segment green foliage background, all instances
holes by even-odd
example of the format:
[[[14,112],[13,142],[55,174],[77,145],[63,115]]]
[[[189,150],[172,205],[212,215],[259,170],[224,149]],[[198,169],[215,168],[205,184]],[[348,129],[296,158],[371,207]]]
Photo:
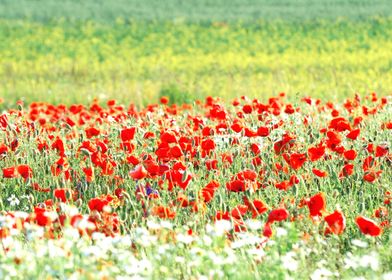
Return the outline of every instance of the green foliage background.
[[[0,17],[11,19],[29,18],[35,20],[45,21],[62,17],[73,20],[93,20],[103,22],[111,22],[120,17],[127,19],[150,20],[171,20],[178,18],[188,21],[253,21],[261,18],[266,19],[302,20],[307,19],[334,19],[341,17],[359,20],[373,15],[392,16],[390,1],[386,0],[376,0],[372,1],[366,0],[297,0],[293,1],[287,0],[164,0],[147,0],[143,1],[137,0],[119,0],[115,1],[101,0],[66,0],[62,1],[52,0],[0,0]]]
[[[390,94],[392,86],[392,79],[389,73],[392,67],[392,44],[390,40],[392,31],[392,6],[389,1],[339,0],[320,1],[310,0],[295,1],[245,0],[213,1],[209,0],[127,1],[61,1],[47,0],[23,1],[0,0],[0,95],[5,101],[2,106],[11,106],[18,98],[26,101],[43,100],[57,103],[90,102],[96,97],[102,100],[113,98],[126,103],[133,102],[140,105],[155,101],[163,94],[175,96],[182,92],[188,93],[185,101],[212,95],[229,98],[242,95],[266,97],[285,90],[290,96],[303,95],[340,99],[358,92],[363,94],[375,91],[382,95]]]

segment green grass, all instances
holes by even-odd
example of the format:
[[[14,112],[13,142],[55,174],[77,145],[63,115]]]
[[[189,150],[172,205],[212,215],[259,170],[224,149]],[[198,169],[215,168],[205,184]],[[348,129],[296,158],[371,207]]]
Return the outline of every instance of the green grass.
[[[9,106],[21,97],[24,101],[45,100],[56,103],[89,102],[96,97],[105,100],[113,97],[125,103],[145,104],[157,99],[161,94],[168,94],[167,89],[187,93],[195,98],[202,98],[208,95],[221,96],[228,98],[244,95],[262,97],[285,91],[291,96],[298,94],[341,99],[357,92],[362,94],[375,91],[382,95],[390,94],[392,87],[392,78],[389,74],[392,67],[391,43],[392,31],[392,18],[370,18],[363,21],[341,20],[310,20],[294,24],[280,20],[245,23],[234,22],[229,24],[205,23],[181,23],[134,21],[130,22],[118,21],[113,24],[90,22],[52,21],[45,23],[26,21],[0,20],[0,94]]]
[[[183,19],[189,21],[251,21],[259,19],[280,19],[291,20],[316,19],[334,19],[338,17],[345,17],[358,20],[374,15],[387,16],[392,16],[392,6],[388,0],[378,0],[374,1],[364,0],[301,0],[297,1],[279,0],[160,0],[148,0],[144,1],[134,0],[120,0],[116,1],[94,0],[77,1],[73,0],[58,1],[52,0],[38,0],[34,1],[24,0],[17,1],[9,0],[0,0],[0,17],[11,19],[29,18],[34,20],[45,21],[55,18],[66,18],[72,20],[94,20],[102,22],[112,22],[119,17],[126,19],[161,20]]]
[[[266,97],[281,91],[287,92],[289,96],[304,95],[342,99],[356,92],[363,94],[374,91],[382,95],[390,94],[392,87],[392,79],[389,73],[392,68],[391,41],[392,31],[392,7],[387,0],[374,1],[360,0],[298,1],[244,0],[214,1],[210,0],[126,1],[56,1],[52,0],[20,1],[0,0],[0,95],[5,101],[2,106],[10,107],[18,98],[27,101],[45,100],[56,103],[89,102],[96,98],[103,100],[115,98],[125,103],[147,104],[162,95],[175,95],[186,92],[186,101],[211,95],[229,98],[242,95]]]

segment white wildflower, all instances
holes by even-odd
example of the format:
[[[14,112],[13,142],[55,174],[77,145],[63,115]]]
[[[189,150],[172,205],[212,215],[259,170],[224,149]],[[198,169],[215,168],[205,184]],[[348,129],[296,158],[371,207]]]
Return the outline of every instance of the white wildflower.
[[[347,253],[347,255],[344,259],[345,266],[343,267],[346,269],[354,269],[354,270],[358,268],[359,264],[358,263],[358,259],[350,253]]]
[[[203,238],[204,245],[209,246],[213,243],[212,239],[208,235],[204,235]]]
[[[357,239],[353,239],[355,240],[352,240],[352,244],[357,247],[363,248],[367,248],[368,246],[369,245],[365,242]]]
[[[254,231],[256,231],[262,228],[262,222],[258,220],[254,219],[249,219],[245,221],[245,225],[246,224],[248,229]]]
[[[7,199],[9,202],[11,207],[12,206],[18,206],[20,204],[20,200],[13,194]]]
[[[262,249],[253,248],[248,250],[247,251],[248,254],[253,256],[255,260],[258,260],[259,261],[263,259],[266,255],[265,251]]]
[[[389,273],[383,274],[382,279],[385,280],[392,280],[392,272],[387,272]]]
[[[185,234],[177,234],[176,239],[177,237],[177,241],[185,244],[189,244],[193,242],[194,240],[194,239],[191,235]]]
[[[277,227],[276,230],[276,236],[279,237],[287,236],[288,233],[287,230],[281,227]]]
[[[152,220],[148,220],[146,224],[147,224],[147,227],[151,230],[158,230],[162,228],[161,224],[158,223]]]
[[[242,239],[238,239],[240,240],[237,240],[231,243],[231,247],[232,249],[236,249],[246,246],[244,245],[248,245],[247,244],[246,240]]]
[[[44,211],[44,216],[45,216],[51,220],[51,221],[55,221],[58,217],[58,214],[56,212],[52,211],[46,211],[45,213]]]
[[[379,268],[379,264],[378,257],[377,253],[373,251],[370,255],[365,255],[361,257],[359,262],[360,266],[365,267],[370,267],[373,271],[377,271]]]
[[[224,220],[217,220],[214,225],[215,233],[218,235],[222,235],[226,233],[226,232],[231,230],[232,228],[232,223],[230,221]]]
[[[161,226],[164,228],[168,229],[172,229],[173,228],[173,224],[171,222],[162,220],[161,222]]]
[[[97,246],[93,245],[85,248],[84,249],[82,252],[84,256],[89,257],[97,257],[95,258],[103,257],[102,254],[101,248]]]
[[[29,213],[20,211],[16,211],[12,214],[16,217],[15,218],[27,219],[29,217]]]
[[[282,256],[281,261],[282,263],[284,268],[290,271],[296,271],[298,268],[298,261],[296,260],[295,259],[296,254],[293,252],[288,252],[286,255]]]
[[[180,256],[176,256],[174,260],[175,260],[175,262],[182,264],[186,263],[185,262],[185,258]]]
[[[324,268],[318,268],[320,269],[316,269],[311,276],[311,279],[313,280],[324,279],[328,279],[333,276],[333,273],[330,271]]]
[[[101,240],[105,238],[105,234],[104,234],[100,232],[94,232],[91,237],[93,240]]]

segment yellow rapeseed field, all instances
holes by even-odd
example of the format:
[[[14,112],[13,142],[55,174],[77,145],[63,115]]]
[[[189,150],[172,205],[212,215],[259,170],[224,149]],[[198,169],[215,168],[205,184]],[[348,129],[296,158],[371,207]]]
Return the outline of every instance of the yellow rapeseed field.
[[[37,100],[46,100],[58,103],[89,102],[96,97],[104,101],[109,98],[116,98],[122,102],[141,104],[157,99],[160,95],[176,94],[185,101],[212,95],[228,98],[241,95],[264,97],[284,91],[293,97],[298,94],[340,99],[355,93],[365,94],[374,91],[381,95],[389,95],[392,88],[392,76],[390,72],[392,65],[392,18],[371,18],[363,21],[337,20],[318,20],[297,22],[271,21],[196,24],[181,22],[126,22],[119,20],[112,24],[102,24],[94,22],[83,22],[53,21],[47,24],[29,21],[5,20],[0,21],[0,91],[6,104],[21,99],[28,101]]]

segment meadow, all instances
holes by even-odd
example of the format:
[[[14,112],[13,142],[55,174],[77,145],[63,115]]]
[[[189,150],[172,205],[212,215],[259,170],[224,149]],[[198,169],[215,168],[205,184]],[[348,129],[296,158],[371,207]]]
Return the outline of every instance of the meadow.
[[[286,92],[290,97],[310,95],[317,97],[327,96],[338,101],[355,93],[363,95],[374,91],[384,96],[390,93],[392,82],[390,72],[392,65],[391,53],[392,13],[384,1],[374,4],[364,1],[334,1],[330,2],[304,1],[295,5],[285,5],[284,1],[249,1],[240,5],[238,0],[225,5],[221,1],[212,6],[208,3],[198,5],[189,0],[190,5],[180,5],[174,1],[167,1],[178,8],[178,12],[164,5],[158,9],[153,9],[153,1],[141,5],[140,10],[160,11],[164,14],[152,19],[137,10],[119,12],[122,3],[110,5],[111,9],[88,1],[80,8],[75,1],[65,1],[57,12],[49,7],[59,4],[55,1],[37,1],[43,6],[22,4],[16,7],[14,1],[2,1],[0,28],[0,92],[8,107],[20,99],[30,102],[36,100],[45,100],[56,103],[90,103],[97,96],[104,102],[113,97],[124,103],[136,103],[139,107],[164,95],[171,95],[173,101],[188,102],[211,95],[229,98],[244,95],[251,97],[268,97],[279,92]],[[237,7],[249,7],[254,11],[266,13],[254,18],[249,15],[249,11],[234,12]],[[196,17],[198,9],[201,14],[211,14],[210,18]],[[202,10],[216,8],[222,12],[216,13]],[[55,16],[61,11],[63,16]],[[286,8],[291,11],[283,13]]]
[[[0,0],[0,17],[10,19],[27,19],[44,22],[57,18],[64,18],[70,21],[93,21],[105,23],[113,23],[117,18],[156,21],[167,21],[180,20],[190,22],[212,22],[223,21],[227,22],[246,21],[251,23],[260,19],[272,20],[276,19],[288,21],[299,21],[319,19],[330,19],[335,20],[339,18],[357,20],[375,16],[388,17],[392,15],[392,9],[388,0],[328,0],[324,1],[314,0],[299,0],[294,2],[285,0],[171,0],[164,1],[156,0],[141,1],[135,0],[120,0],[113,2],[102,0],[86,0],[82,2],[75,0],[66,0],[59,2],[55,0],[37,0],[33,2],[28,0],[21,0],[17,2],[10,0]]]
[[[163,97],[160,104],[151,104],[140,110],[133,106],[126,107],[111,99],[104,107],[95,102],[88,106],[74,104],[69,106],[38,102],[5,112],[0,117],[3,138],[0,147],[2,161],[0,238],[2,246],[0,274],[5,279],[39,278],[60,279],[112,279],[124,277],[208,279],[219,278],[349,278],[358,277],[391,279],[391,176],[390,131],[392,127],[390,97],[379,98],[374,94],[362,99],[357,96],[337,105],[308,97],[297,104],[289,103],[283,93],[265,102],[245,97],[234,99],[231,103],[211,97],[194,105],[167,105],[170,99]]]
[[[391,130],[392,126],[392,41],[392,8],[388,1],[348,0],[314,1],[227,0],[109,1],[0,0],[0,279],[392,279],[392,208]]]

